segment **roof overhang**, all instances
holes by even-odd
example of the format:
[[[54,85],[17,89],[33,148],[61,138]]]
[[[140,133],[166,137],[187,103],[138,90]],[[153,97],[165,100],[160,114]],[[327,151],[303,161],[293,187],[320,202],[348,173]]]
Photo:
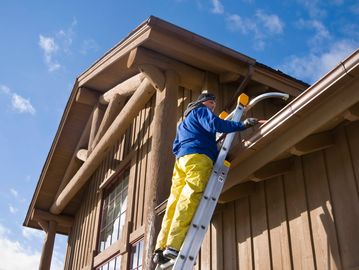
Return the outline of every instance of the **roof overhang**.
[[[358,107],[359,97],[359,50],[357,50],[345,60],[291,102],[259,128],[255,134],[245,140],[241,146],[236,148],[230,153],[232,157],[232,169],[230,170],[228,178],[223,190],[224,192],[241,183],[248,181],[248,177],[268,163],[286,155],[292,147],[310,135],[331,129],[346,120],[347,112],[354,106]]]

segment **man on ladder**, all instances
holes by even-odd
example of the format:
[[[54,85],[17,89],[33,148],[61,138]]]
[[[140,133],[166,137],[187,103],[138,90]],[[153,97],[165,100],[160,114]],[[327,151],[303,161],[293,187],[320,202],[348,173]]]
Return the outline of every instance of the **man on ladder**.
[[[214,95],[209,93],[202,93],[197,100],[189,104],[185,113],[185,118],[182,123],[178,126],[176,138],[173,145],[173,152],[176,157],[176,161],[173,173],[171,190],[162,224],[161,230],[157,238],[156,249],[153,256],[153,261],[157,264],[163,264],[177,257],[180,249],[185,237],[194,214],[200,201],[218,154],[216,139],[216,133],[228,133],[240,131],[258,124],[257,118],[247,118],[243,123],[239,122],[222,120],[213,113],[216,105]]]

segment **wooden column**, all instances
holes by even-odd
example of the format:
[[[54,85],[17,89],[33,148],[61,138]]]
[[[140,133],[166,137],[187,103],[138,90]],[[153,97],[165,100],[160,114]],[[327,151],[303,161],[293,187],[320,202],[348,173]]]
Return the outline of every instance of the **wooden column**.
[[[149,166],[150,176],[146,197],[147,215],[147,221],[145,225],[145,233],[144,246],[146,247],[144,251],[144,260],[143,269],[153,269],[153,264],[151,258],[152,253],[154,249],[159,225],[158,218],[155,212],[156,207],[161,201],[157,200],[167,194],[171,183],[171,179],[174,161],[174,157],[172,153],[172,145],[176,132],[177,118],[177,95],[179,83],[179,78],[175,72],[171,71],[166,71],[166,80],[164,89],[157,89],[156,94],[156,104],[153,121],[151,127],[153,129],[152,144],[149,160],[150,162]]]
[[[118,94],[115,94],[110,101],[110,102],[105,112],[101,122],[98,128],[95,136],[92,142],[92,145],[88,145],[90,149],[94,149],[100,139],[101,138],[102,138],[104,134],[112,123],[123,107],[126,99],[126,97]]]
[[[46,234],[44,242],[40,261],[39,270],[50,270],[52,256],[56,233],[56,227],[57,225],[55,221],[48,221],[50,222],[45,222],[47,223],[47,227]]]
[[[105,110],[104,106],[102,105],[98,102],[93,113],[91,127],[89,139],[88,148],[88,154],[89,156],[93,149],[93,147],[92,149],[94,139],[95,137],[102,120]]]

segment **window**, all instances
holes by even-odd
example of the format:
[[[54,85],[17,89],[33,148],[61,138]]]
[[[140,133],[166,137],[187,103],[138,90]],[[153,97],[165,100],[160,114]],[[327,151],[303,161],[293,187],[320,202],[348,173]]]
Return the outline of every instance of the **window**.
[[[100,253],[107,248],[115,242],[121,238],[122,233],[125,221],[127,207],[128,187],[129,170],[127,170],[122,174],[120,175],[118,180],[113,183],[104,193],[104,198],[103,202],[101,224],[100,231],[100,235],[98,249]]]
[[[130,270],[142,270],[142,264],[143,248],[143,244],[144,244],[143,240],[141,240],[133,245],[131,249],[131,259]]]
[[[118,256],[114,258],[97,268],[95,269],[98,270],[120,270],[121,268],[121,256]]]

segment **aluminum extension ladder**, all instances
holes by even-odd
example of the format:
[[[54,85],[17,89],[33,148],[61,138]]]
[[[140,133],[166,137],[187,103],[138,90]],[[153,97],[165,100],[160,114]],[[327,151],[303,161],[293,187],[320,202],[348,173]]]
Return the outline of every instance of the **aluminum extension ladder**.
[[[212,173],[209,179],[201,200],[189,228],[177,258],[166,263],[167,264],[158,265],[155,269],[180,270],[186,270],[193,269],[196,259],[208,228],[220,195],[229,170],[230,164],[226,159],[228,153],[235,135],[235,131],[226,135],[213,168]],[[249,97],[242,93],[238,98],[237,105],[234,111],[224,119],[239,122],[246,111],[247,111],[260,101],[267,98],[279,98],[287,100],[290,95],[282,93],[273,92],[260,95],[249,102]]]

